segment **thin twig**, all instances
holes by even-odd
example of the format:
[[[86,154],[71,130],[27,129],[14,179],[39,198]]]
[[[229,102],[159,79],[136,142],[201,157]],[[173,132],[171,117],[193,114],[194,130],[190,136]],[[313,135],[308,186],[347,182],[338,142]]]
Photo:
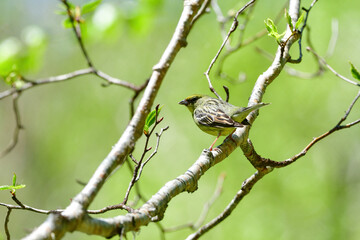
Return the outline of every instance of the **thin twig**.
[[[139,91],[143,89],[143,87],[139,87],[129,82],[115,78],[101,71],[97,70],[96,70],[92,73],[99,77],[107,81],[109,83],[107,84],[112,84],[122,86],[135,91],[135,92]]]
[[[324,73],[324,69],[320,62],[317,60],[315,61],[318,63],[318,67],[317,71],[313,73],[303,72],[293,68],[288,65],[287,64],[284,68],[285,70],[289,75],[304,79],[311,79],[318,76],[322,75]],[[266,58],[271,61],[273,61],[273,55],[267,51],[258,47],[255,47],[255,50],[259,53]]]
[[[31,81],[27,80],[20,88],[12,88],[7,90],[0,93],[0,99],[2,99],[9,96],[14,94],[17,92],[22,92],[26,90],[35,86],[37,86],[45,84],[59,82],[69,80],[78,76],[84,75],[92,73],[93,70],[89,68],[85,69],[77,70],[76,71],[69,73],[61,75],[46,78],[37,80],[38,81]]]
[[[14,149],[18,142],[19,137],[19,133],[22,128],[23,130],[23,127],[21,123],[20,115],[18,107],[18,100],[20,96],[20,93],[15,93],[11,96],[13,97],[12,101],[12,105],[15,118],[15,127],[14,127],[12,139],[10,141],[7,147],[1,152],[0,153],[0,158],[4,157],[6,155]]]
[[[239,39],[236,45],[232,47],[228,47],[226,52],[220,57],[217,68],[216,75],[223,79],[233,82],[234,80],[233,78],[224,72],[223,71],[223,66],[225,62],[225,60],[235,52],[244,47],[254,42],[267,34],[267,30],[263,29],[247,39],[243,40],[245,30],[249,21],[250,17],[253,8],[252,6],[249,10],[248,14],[247,14],[245,19],[241,26],[239,27],[241,32],[240,31]],[[274,22],[276,23],[280,21],[280,20],[283,16],[283,10],[285,6],[281,8],[281,9],[275,18]]]
[[[139,200],[143,200],[141,201],[146,202],[146,198],[143,195],[140,190],[140,188],[139,184],[135,184],[135,186],[136,196],[134,200],[128,203],[128,205],[132,207],[136,206]],[[126,162],[129,170],[132,175],[134,171],[134,170],[131,163],[129,159],[127,159]],[[136,161],[134,162],[137,166],[138,162],[134,159],[136,158],[132,157],[132,161]]]
[[[157,105],[156,108],[155,123],[150,132],[146,134],[145,133],[146,139],[144,149],[141,156],[140,160],[136,161],[135,159],[132,161],[137,162],[133,172],[133,176],[130,182],[123,201],[122,204],[126,204],[131,190],[135,184],[140,178],[143,168],[146,164],[157,152],[158,147],[159,145],[160,137],[163,132],[164,131],[168,129],[168,127],[161,129],[160,134],[157,134],[157,139],[158,137],[156,148],[154,152],[150,155],[148,159],[144,161],[145,156],[147,152],[151,151],[151,147],[149,148],[148,146],[150,138],[152,134],[157,126],[163,119],[164,118],[158,119],[159,107],[159,105]]]
[[[12,239],[11,238],[10,233],[8,226],[9,221],[10,219],[10,215],[12,210],[11,208],[7,208],[7,213],[5,218],[4,227],[7,239],[8,240]]]
[[[65,6],[67,11],[67,14],[69,18],[74,32],[81,49],[82,52],[86,60],[89,67],[95,69],[93,64],[88,54],[83,42],[81,35],[80,23],[80,19],[75,19],[72,12],[69,4],[67,0],[61,0]]]
[[[207,10],[211,1],[212,0],[205,0],[202,5],[200,9],[199,9],[197,13],[194,17],[191,23],[192,26],[196,21],[197,21],[200,16],[207,12]]]
[[[229,102],[229,90],[227,86],[226,88],[225,84],[223,87],[226,94],[226,100],[224,101]]]
[[[13,209],[20,210],[27,210],[33,212],[42,214],[59,213],[63,211],[64,210],[45,210],[39,209],[23,204],[23,206],[14,205],[2,203],[0,201],[0,206],[2,206]]]
[[[238,25],[238,21],[237,19],[238,17],[244,10],[255,2],[255,0],[251,0],[246,4],[239,10],[237,12],[234,17],[233,22],[224,40],[215,56],[212,60],[206,72],[204,73],[208,81],[209,87],[212,92],[216,95],[218,99],[222,99],[220,96],[213,87],[211,82],[209,74],[211,70],[211,69],[218,58],[220,54],[228,40],[231,34],[237,29]]]
[[[147,163],[151,160],[156,153],[157,153],[160,142],[160,140],[161,136],[164,131],[168,130],[169,126],[166,127],[161,129],[159,133],[156,133],[157,141],[155,149],[151,154],[144,162],[140,164],[140,167],[138,175],[136,179],[137,182],[140,179],[143,169]]]
[[[287,66],[286,70],[288,74],[294,76],[306,79],[310,79],[315,77],[320,76],[323,74],[325,69],[324,68],[320,61],[316,56],[312,55],[317,64],[317,69],[314,73],[310,73],[302,72],[298,70],[296,70],[288,66]],[[307,38],[306,38],[308,46],[314,49],[314,47],[310,36],[311,34],[311,30],[309,26],[306,26],[307,32]]]
[[[18,205],[13,205],[4,203],[0,203],[0,206],[3,206],[9,209],[20,210],[25,210],[37,213],[48,215],[52,213],[60,213],[64,211],[64,209],[49,210],[45,210],[32,207],[28,206],[29,205],[22,204],[22,206]],[[95,210],[87,210],[87,213],[92,214],[99,214],[104,213],[108,211],[120,209],[125,210],[128,212],[134,212],[134,209],[126,205],[122,204],[115,204],[117,205],[113,205],[105,207],[101,209]]]
[[[36,81],[28,80],[19,88],[13,88],[0,92],[0,100],[4,98],[12,95],[18,92],[22,92],[36,86],[52,83],[60,82],[69,80],[79,76],[90,74],[94,74],[103,79],[107,81],[109,84],[113,84],[122,86],[132,90],[138,92],[142,91],[147,85],[136,86],[133,84],[126,81],[115,78],[108,75],[100,71],[95,71],[91,68],[82,69],[78,70],[68,73],[56,76],[54,76],[37,80]]]
[[[108,211],[119,209],[125,210],[130,213],[135,211],[134,210],[134,209],[124,204],[121,203],[119,204],[108,206],[98,210],[87,210],[87,213],[92,214],[100,214],[104,213]]]
[[[320,60],[323,65],[325,66],[338,77],[342,79],[347,82],[357,86],[360,86],[360,84],[345,77],[337,72],[327,63],[325,59],[318,55],[312,48],[308,47],[307,46],[306,50],[309,51]]]
[[[304,31],[305,27],[306,29],[309,14],[312,8],[318,0],[313,0],[313,1],[308,9],[302,8],[306,13],[305,15],[305,19],[303,24],[300,30],[299,29],[300,37],[298,41],[299,49],[299,58],[295,60],[290,58],[288,61],[290,63],[300,63],[302,60],[302,47],[301,42],[302,44],[302,38]],[[297,31],[296,29],[295,31]]]
[[[25,208],[25,207],[22,202],[18,199],[17,198],[15,194],[16,193],[12,193],[12,197],[13,201],[15,201],[20,207]]]

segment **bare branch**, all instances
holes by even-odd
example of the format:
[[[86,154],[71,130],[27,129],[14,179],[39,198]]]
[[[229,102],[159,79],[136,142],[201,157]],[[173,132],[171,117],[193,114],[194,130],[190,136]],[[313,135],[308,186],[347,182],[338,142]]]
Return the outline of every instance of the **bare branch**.
[[[162,120],[163,118],[159,119],[158,121],[159,105],[157,105],[156,108],[155,123],[151,130],[148,134],[146,134],[145,133],[146,139],[143,152],[139,161],[136,161],[131,154],[129,154],[130,158],[136,163],[136,165],[133,172],[133,176],[130,182],[123,201],[122,204],[126,204],[127,203],[130,192],[135,183],[139,180],[144,167],[157,152],[159,146],[160,140],[160,138],[163,132],[167,130],[169,127],[162,128],[159,134],[156,134],[157,138],[157,141],[156,148],[152,154],[144,161],[145,156],[148,151],[150,151],[151,147],[149,148],[148,146],[151,136],[155,129]]]
[[[22,92],[35,86],[43,85],[43,84],[59,82],[69,80],[78,76],[84,75],[92,73],[93,70],[89,68],[85,69],[78,70],[70,73],[47,78],[38,80],[36,81],[31,81],[27,80],[20,88],[12,88],[7,90],[0,93],[0,99],[2,99],[11,95],[17,92]]]
[[[1,152],[0,153],[0,158],[2,158],[13,150],[17,144],[20,130],[24,128],[23,127],[21,123],[20,115],[18,107],[18,99],[20,95],[20,93],[15,93],[13,94],[12,105],[15,118],[15,127],[14,127],[12,139],[10,141],[7,147]]]
[[[121,203],[119,204],[108,206],[98,210],[87,210],[87,213],[90,214],[100,214],[104,213],[108,211],[120,209],[125,210],[130,213],[135,211],[134,210],[134,209],[124,204]]]
[[[140,190],[139,183],[137,184],[135,184],[135,188],[136,194],[135,198],[131,203],[130,201],[128,205],[132,207],[136,206],[139,200],[143,200],[141,201],[146,202],[147,199],[144,197]],[[128,166],[128,168],[131,174],[133,174],[134,170],[130,161],[127,158],[126,162]],[[135,160],[136,161],[135,164],[138,164],[136,160],[134,158],[133,161]]]
[[[27,210],[33,212],[42,214],[59,213],[63,211],[64,210],[45,210],[39,209],[32,207],[29,206],[24,204],[21,206],[14,205],[2,203],[0,203],[0,206],[2,206],[13,209],[20,210]]]
[[[20,210],[25,210],[37,213],[42,214],[48,215],[54,213],[60,213],[64,211],[64,209],[49,210],[45,210],[36,208],[23,204],[20,201],[16,202],[20,205],[14,205],[2,203],[0,201],[0,206],[3,206],[9,209]],[[122,204],[115,204],[117,205],[113,205],[105,207],[101,209],[95,210],[87,210],[88,215],[89,214],[99,214],[104,213],[108,211],[120,209],[125,210],[128,212],[134,212],[134,209],[126,205]]]
[[[166,127],[161,129],[159,133],[156,133],[157,141],[155,149],[151,154],[144,162],[140,164],[140,167],[138,175],[136,178],[136,182],[137,181],[139,180],[144,167],[154,156],[157,153],[160,141],[161,136],[164,131],[168,130],[169,126]]]
[[[342,79],[347,82],[357,86],[360,86],[360,84],[345,77],[337,72],[328,64],[327,63],[324,58],[323,58],[316,53],[312,48],[308,47],[307,46],[306,50],[311,52],[312,54],[318,58],[321,63],[325,66],[338,77]]]
[[[220,96],[213,87],[211,82],[209,74],[211,70],[211,69],[218,58],[220,54],[228,40],[231,34],[235,31],[238,26],[238,21],[237,19],[240,14],[247,8],[255,2],[255,0],[251,0],[246,4],[239,10],[237,12],[235,15],[234,19],[229,31],[224,40],[218,51],[215,56],[212,60],[206,72],[204,73],[208,81],[209,87],[212,92],[216,95],[218,99],[222,99]]]
[[[252,5],[249,9],[244,21],[240,26],[240,32],[239,39],[235,46],[231,46],[227,47],[226,51],[219,60],[216,75],[223,79],[230,81],[230,82],[235,80],[234,79],[223,71],[223,66],[225,62],[225,60],[235,52],[244,47],[254,42],[267,34],[267,30],[263,29],[247,39],[243,40],[245,30],[250,19],[252,11],[255,5]],[[275,18],[274,22],[277,23],[283,17],[283,13],[285,6],[281,8],[281,9]],[[221,22],[220,23],[222,26]]]
[[[19,88],[12,88],[7,90],[0,93],[0,99],[7,97],[16,93],[17,92],[22,92],[33,87],[42,85],[44,84],[60,82],[69,80],[79,76],[90,74],[94,74],[103,79],[107,81],[108,83],[122,86],[132,90],[139,93],[146,87],[146,83],[140,86],[136,86],[133,84],[110,76],[100,71],[95,71],[91,68],[87,68],[85,69],[77,70],[73,72],[65,74],[37,80],[35,81],[26,80],[26,82]]]
[[[211,0],[204,0],[203,4],[202,2],[201,8],[198,11],[196,15],[194,17],[191,23],[192,26],[198,19],[198,18],[208,11],[208,8],[210,4]]]
[[[300,63],[302,60],[302,38],[304,30],[307,26],[308,17],[310,12],[312,8],[318,0],[313,0],[313,1],[308,9],[302,8],[306,13],[305,15],[305,19],[303,24],[300,30],[299,29],[300,37],[298,42],[299,48],[299,58],[295,60],[290,58],[288,61],[290,62],[288,63]],[[297,19],[293,18],[292,19],[293,23],[295,23]],[[296,29],[295,31],[297,31]]]
[[[225,84],[223,87],[225,91],[226,95],[226,100],[224,101],[228,102],[229,100],[229,90],[227,86],[226,88]]]
[[[67,14],[70,20],[72,27],[73,30],[82,52],[86,60],[89,67],[93,69],[94,69],[93,63],[92,62],[89,56],[82,40],[81,34],[80,23],[80,19],[75,19],[75,17],[74,17],[69,4],[67,0],[61,0],[65,6],[67,11]]]
[[[11,212],[12,210],[11,208],[7,208],[7,213],[5,218],[4,227],[7,238],[7,240],[10,240],[11,238],[10,232],[8,226],[9,221]]]

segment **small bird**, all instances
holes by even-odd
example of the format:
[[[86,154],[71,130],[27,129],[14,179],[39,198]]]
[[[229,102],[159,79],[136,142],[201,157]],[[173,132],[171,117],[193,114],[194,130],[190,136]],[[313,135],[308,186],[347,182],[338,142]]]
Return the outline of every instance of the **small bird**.
[[[217,136],[215,140],[211,145],[209,149],[211,151],[214,145],[220,136],[224,136],[232,134],[236,129],[250,124],[246,118],[248,114],[257,109],[264,106],[268,105],[268,103],[259,103],[249,107],[238,107],[231,104],[222,100],[205,95],[198,94],[192,95],[179,102],[179,104],[184,105],[188,108],[192,115],[195,123],[201,130],[207,133],[212,135]]]

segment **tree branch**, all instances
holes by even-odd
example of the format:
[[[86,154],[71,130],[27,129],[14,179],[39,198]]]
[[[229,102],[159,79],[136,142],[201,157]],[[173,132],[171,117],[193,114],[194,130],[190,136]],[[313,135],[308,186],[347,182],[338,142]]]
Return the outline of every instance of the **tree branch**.
[[[94,70],[95,70],[94,66],[89,56],[82,40],[81,34],[80,23],[80,19],[77,19],[74,17],[69,4],[67,0],[59,0],[65,5],[68,17],[69,17],[71,24],[73,30],[80,47],[83,54],[87,62],[87,65]]]
[[[7,239],[8,240],[12,239],[11,238],[10,232],[8,226],[9,221],[11,212],[12,210],[11,208],[7,208],[7,213],[5,218],[4,227]]]
[[[15,93],[14,95],[13,93],[13,98],[12,105],[15,118],[15,127],[14,127],[12,139],[10,141],[7,147],[1,152],[0,153],[0,158],[4,157],[6,155],[14,149],[17,144],[20,130],[24,128],[23,127],[21,123],[20,115],[18,107],[18,101],[20,94],[21,93]]]
[[[322,64],[326,67],[333,73],[338,77],[347,82],[354,85],[359,86],[360,86],[360,84],[345,77],[337,72],[327,63],[325,59],[318,55],[311,47],[307,47],[306,50],[312,53],[321,63]]]
[[[232,137],[234,141],[227,138],[222,145],[212,151],[204,150],[201,155],[193,165],[186,172],[186,173],[167,183],[142,206],[133,213],[129,213],[124,216],[118,216],[113,218],[103,219],[94,219],[87,215],[82,216],[82,221],[78,224],[76,229],[85,233],[92,234],[95,227],[99,230],[96,234],[107,237],[110,237],[120,233],[122,234],[131,231],[137,231],[141,226],[146,225],[150,222],[159,221],[163,218],[167,205],[172,198],[185,191],[192,192],[197,189],[197,183],[202,175],[211,167],[228,157],[236,148],[239,145],[247,139],[249,127],[238,129]],[[290,57],[289,52],[290,47],[298,40],[299,35],[291,35],[292,32],[285,34],[286,44],[278,48],[276,56],[273,63],[266,72],[259,76],[249,101],[249,105],[260,102],[267,86],[277,77]],[[253,113],[249,116],[251,123],[255,120],[257,114]],[[151,78],[149,84],[146,90],[150,87],[152,83]],[[162,68],[155,66],[155,70],[161,70]],[[270,171],[272,169],[264,169],[263,172]],[[50,221],[49,225],[45,223],[42,225],[52,226]],[[292,3],[291,6],[296,7],[296,4]],[[262,178],[262,172],[258,173]],[[145,96],[147,93],[145,90]]]
[[[203,0],[184,0],[184,8],[174,33],[171,40],[158,63],[153,67],[153,71],[143,96],[135,113],[120,139],[119,140],[108,155],[99,166],[85,187],[72,201],[70,205],[60,214],[51,216],[25,239],[46,239],[54,235],[58,240],[68,231],[79,230],[91,234],[96,234],[104,236],[112,236],[121,233],[125,233],[130,230],[135,228],[123,228],[129,220],[129,225],[133,225],[133,219],[129,219],[126,215],[123,223],[118,225],[113,225],[108,220],[90,218],[85,211],[93,200],[109,176],[118,166],[123,164],[126,158],[133,150],[136,142],[142,134],[142,130],[146,117],[149,112],[162,82],[170,66],[180,49],[186,45],[186,39],[191,29],[191,24],[194,17],[203,3]],[[139,214],[145,218],[141,225],[147,224],[150,220],[150,213]],[[141,226],[137,222],[136,227]],[[123,215],[117,218],[122,219]]]

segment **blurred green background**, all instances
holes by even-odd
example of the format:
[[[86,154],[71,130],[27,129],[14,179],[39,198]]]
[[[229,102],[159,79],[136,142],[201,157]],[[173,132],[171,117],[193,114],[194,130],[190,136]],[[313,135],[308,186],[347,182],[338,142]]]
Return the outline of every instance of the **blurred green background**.
[[[10,154],[0,160],[0,185],[10,184],[13,173],[17,174],[19,183],[28,185],[25,189],[17,191],[17,196],[24,204],[43,209],[65,208],[82,188],[75,180],[87,181],[121,135],[129,120],[129,99],[132,95],[131,91],[118,86],[102,87],[100,78],[84,76],[66,82],[36,87],[22,94],[19,101],[21,117],[25,130],[21,131],[18,145]],[[228,219],[205,235],[205,239],[360,239],[360,178],[358,172],[360,168],[360,127],[356,126],[332,135],[319,143],[295,164],[280,170],[275,170],[258,183]],[[188,110],[176,103],[192,93],[210,93],[204,73],[222,41],[215,14],[211,11],[196,23],[188,38],[188,46],[180,51],[167,74],[155,102],[164,106],[161,113],[165,118],[159,127],[171,127],[163,135],[159,152],[146,167],[139,184],[144,197],[149,198],[168,181],[185,172],[199,156],[202,150],[211,144],[213,137],[202,132],[193,123]],[[110,75],[139,85],[147,79],[169,41],[181,13],[183,1],[125,0],[121,1],[103,1],[96,11],[85,15],[84,41],[95,66]],[[291,77],[284,70],[267,90],[263,101],[272,103],[262,110],[249,135],[259,155],[276,160],[284,160],[300,152],[312,139],[333,127],[340,120],[359,89],[339,79],[327,71],[321,77],[310,79]],[[66,17],[55,13],[61,9],[59,1],[34,0],[1,0],[0,5],[0,62],[7,57],[18,63],[18,70],[29,79],[37,79],[67,73],[87,66],[72,31],[61,26]],[[351,78],[348,61],[360,68],[359,45],[360,1],[318,1],[311,12],[308,23],[311,28],[311,38],[317,52],[325,56],[331,36],[331,23],[334,18],[338,21],[338,39],[332,56],[327,59],[329,64],[342,74]],[[198,190],[192,194],[184,193],[171,200],[162,223],[166,228],[197,220],[203,206],[212,195],[219,175],[225,171],[226,175],[222,194],[211,209],[206,222],[219,214],[241,187],[242,181],[255,172],[240,150],[236,150],[230,157],[210,170],[201,178]],[[262,39],[232,55],[225,63],[224,70],[236,79],[239,74],[248,76],[245,81],[224,81],[211,74],[216,89],[223,95],[222,84],[230,88],[230,103],[241,106],[246,105],[256,78],[269,67],[270,61],[256,51],[257,46],[274,55],[277,47],[275,40],[265,35]],[[97,209],[121,202],[131,176],[125,165],[113,175],[100,192],[90,209]],[[264,19],[275,18],[285,1],[258,1],[244,37],[250,37],[264,28]],[[44,221],[47,216],[24,211],[13,211],[10,220],[10,229],[13,239],[19,239]],[[0,147],[5,148],[11,138],[15,122],[10,97],[0,101]],[[137,239],[160,239],[160,233],[155,223],[141,229]],[[316,66],[311,55],[305,51],[302,64],[289,66],[305,72],[315,72]],[[219,3],[224,13],[244,5],[244,1],[229,0]],[[184,239],[192,232],[187,229],[166,234],[166,239]],[[80,233],[68,233],[64,239],[102,239]],[[9,191],[1,191],[0,202],[13,203]],[[350,121],[360,118],[359,102],[349,117]],[[144,137],[137,144],[134,156],[139,159],[144,142]],[[0,207],[0,222],[5,220],[6,208]],[[110,217],[125,213],[121,211],[113,211],[101,217]],[[295,59],[298,55],[297,45],[291,51]],[[1,222],[0,239],[6,239]],[[9,87],[1,80],[0,91]],[[312,1],[303,1],[301,6],[308,7]],[[279,32],[285,26],[282,19]],[[86,1],[76,1],[81,5]]]

